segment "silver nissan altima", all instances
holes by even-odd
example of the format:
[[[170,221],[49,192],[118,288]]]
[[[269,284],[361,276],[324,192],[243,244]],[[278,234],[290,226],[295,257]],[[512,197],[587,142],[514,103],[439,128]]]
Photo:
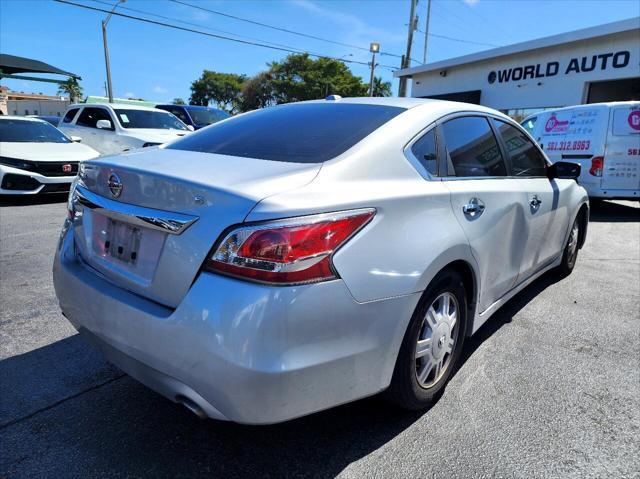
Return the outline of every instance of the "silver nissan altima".
[[[144,384],[202,416],[253,424],[280,422],[385,391],[386,396],[407,409],[426,408],[436,400],[455,370],[465,342],[505,302],[549,269],[569,275],[586,236],[589,213],[587,192],[576,183],[579,165],[559,162],[552,165],[528,134],[515,121],[491,109],[469,104],[408,98],[333,98],[278,106],[230,118],[170,144],[85,162],[71,191],[66,218],[54,261],[54,283],[60,306],[67,319],[112,362]]]

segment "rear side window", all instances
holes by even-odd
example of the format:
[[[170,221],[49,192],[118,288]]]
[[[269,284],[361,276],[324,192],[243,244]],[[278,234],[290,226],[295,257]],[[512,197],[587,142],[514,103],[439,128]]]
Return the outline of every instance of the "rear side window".
[[[65,115],[63,119],[63,123],[71,123],[73,120],[79,109],[77,108],[73,108],[75,109],[70,109]]]
[[[109,113],[105,109],[99,108],[89,107],[85,107],[81,113],[75,125],[93,128],[97,128],[96,124],[100,120],[106,120],[110,121],[113,128],[113,121]]]
[[[496,120],[496,125],[503,140],[511,163],[513,176],[546,176],[546,163],[541,153],[529,139],[525,134],[515,127],[504,122]]]
[[[442,129],[447,150],[449,174],[459,177],[486,177],[507,176],[506,168],[495,137],[486,118],[482,117],[463,117],[450,120],[443,124]]]
[[[385,123],[404,111],[404,108],[375,105],[340,103],[304,103],[285,105],[262,109],[233,118],[187,136],[171,144],[168,149],[184,150],[285,162],[308,163],[320,163],[336,157],[351,147]]]
[[[411,152],[424,168],[432,175],[437,175],[437,154],[435,129],[432,129],[414,143],[411,148]]]

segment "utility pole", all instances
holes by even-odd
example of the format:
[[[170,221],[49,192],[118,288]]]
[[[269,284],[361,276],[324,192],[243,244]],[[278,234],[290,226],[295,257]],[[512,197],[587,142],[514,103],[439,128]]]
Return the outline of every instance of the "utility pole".
[[[113,7],[111,11],[107,16],[101,23],[102,27],[103,42],[104,50],[106,71],[107,83],[107,91],[108,99],[109,103],[113,103],[113,94],[111,77],[109,53],[107,39],[107,25],[118,5],[125,2],[127,0],[119,0]]]
[[[374,84],[375,76],[374,78],[375,62],[375,56],[378,51],[379,53],[380,45],[377,43],[370,43],[370,52],[372,53],[371,70],[370,79],[369,94],[370,98],[374,96]]]
[[[413,33],[416,27],[415,8],[416,8],[417,0],[411,0],[410,15],[408,29],[407,45],[406,54],[401,65],[401,69],[409,68],[410,64],[413,37]],[[407,77],[401,77],[399,83],[399,97],[405,97],[407,92]]]
[[[430,16],[431,4],[431,0],[427,0],[427,12],[425,30],[424,50],[423,55],[423,64],[427,64],[427,56],[428,38],[429,32]]]

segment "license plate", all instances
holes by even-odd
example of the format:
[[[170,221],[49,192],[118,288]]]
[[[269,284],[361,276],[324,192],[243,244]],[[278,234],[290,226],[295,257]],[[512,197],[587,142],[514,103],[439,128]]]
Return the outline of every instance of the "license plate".
[[[140,228],[106,217],[106,223],[103,232],[101,244],[102,250],[102,256],[113,258],[123,263],[134,266],[137,262],[140,252],[140,246],[142,233]]]

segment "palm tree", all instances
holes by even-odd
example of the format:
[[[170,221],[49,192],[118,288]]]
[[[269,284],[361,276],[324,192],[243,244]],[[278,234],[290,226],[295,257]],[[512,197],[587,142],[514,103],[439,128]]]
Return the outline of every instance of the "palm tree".
[[[82,97],[83,91],[76,78],[71,77],[67,80],[59,84],[58,94],[65,94],[69,96],[71,102],[74,103]]]

